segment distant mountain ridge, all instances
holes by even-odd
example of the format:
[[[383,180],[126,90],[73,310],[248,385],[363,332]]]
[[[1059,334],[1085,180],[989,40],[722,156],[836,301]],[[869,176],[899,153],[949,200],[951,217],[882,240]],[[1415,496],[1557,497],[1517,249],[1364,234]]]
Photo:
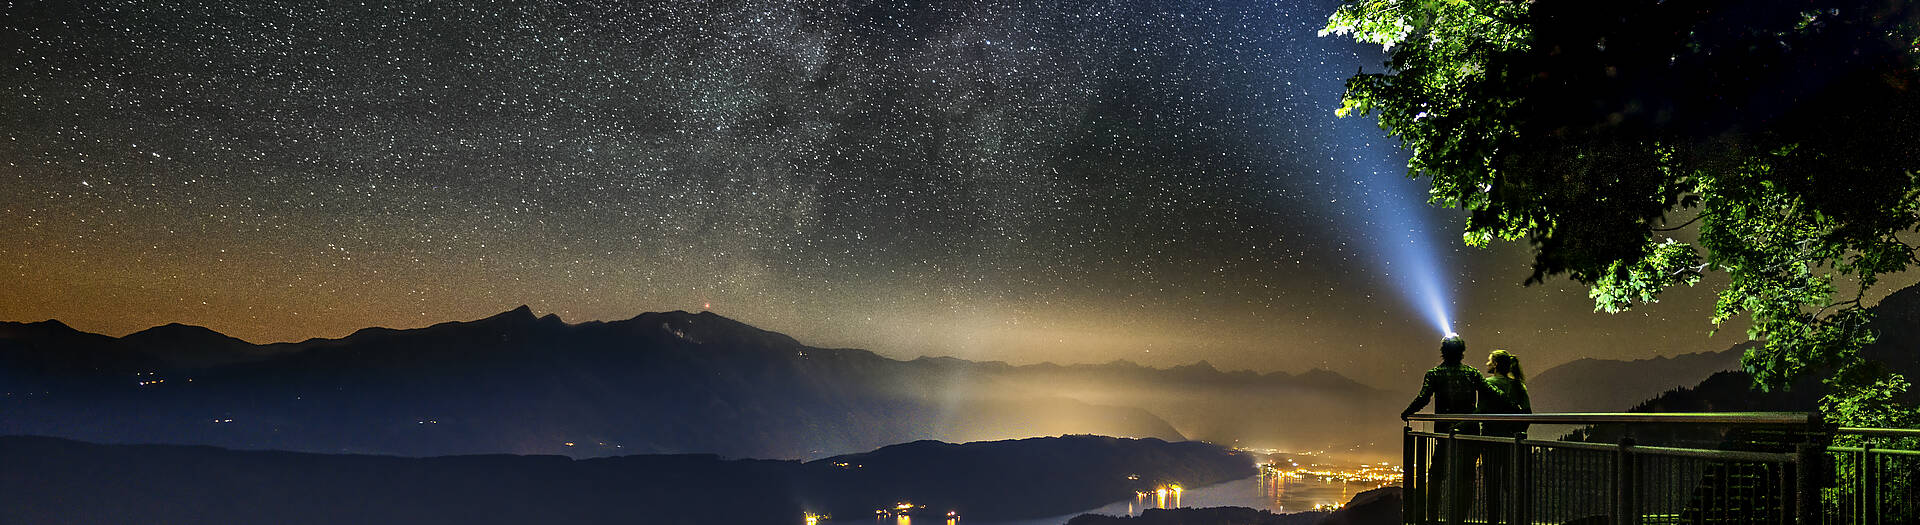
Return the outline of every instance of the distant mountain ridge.
[[[1633,360],[1619,360],[1584,358],[1559,365],[1534,374],[1528,378],[1530,399],[1535,412],[1618,412],[1669,390],[1698,383],[1702,378],[1719,372],[1739,369],[1741,356],[1753,343],[1749,342],[1720,351],[1683,354],[1678,356]]]
[[[1672,412],[1817,411],[1827,388],[1821,382],[1824,372],[1813,372],[1783,389],[1764,391],[1754,388],[1753,376],[1741,369],[1713,373],[1689,386],[1671,389],[1631,406],[1629,412]],[[1893,292],[1873,308],[1874,317],[1869,327],[1877,335],[1877,340],[1860,351],[1862,356],[1905,376],[1910,381],[1920,378],[1920,285]],[[1684,428],[1654,428],[1637,429],[1636,434],[1650,442],[1679,442],[1685,440],[1704,440],[1710,443],[1719,436],[1703,437]],[[1574,437],[1580,439],[1606,442],[1618,439],[1620,428],[1603,426],[1583,430]],[[1920,403],[1920,391],[1909,390],[1904,400],[1908,403]],[[1740,351],[1751,345],[1745,344],[1732,348],[1728,352]]]
[[[1752,377],[1744,371],[1734,370],[1715,374],[1689,388],[1676,389],[1640,403],[1633,411],[1694,411],[1709,410],[1732,411],[1755,410],[1812,410],[1824,392],[1817,372],[1785,391],[1757,392],[1751,388]],[[1893,292],[1872,308],[1874,316],[1868,328],[1876,334],[1876,341],[1861,349],[1861,356],[1904,376],[1910,381],[1920,379],[1920,285]],[[1909,390],[1908,402],[1920,403],[1920,391]],[[1740,351],[1752,345],[1747,343],[1728,351]]]
[[[1762,344],[1757,341],[1746,341],[1723,350],[1629,361],[1583,358],[1533,374],[1529,379],[1529,392],[1537,412],[1699,411],[1780,410],[1809,410],[1821,394],[1805,392],[1781,393],[1755,393],[1741,383],[1751,384],[1751,377],[1741,368],[1743,353]],[[1875,317],[1870,326],[1878,340],[1862,349],[1862,355],[1912,379],[1920,378],[1920,285],[1894,291],[1872,308]],[[1818,382],[1808,382],[1797,390],[1820,390]]]
[[[1184,439],[1183,427],[1218,442],[1293,440],[1311,449],[1356,442],[1351,429],[1316,423],[1385,398],[1383,393],[1329,372],[1281,373],[1221,372],[1205,362],[1163,370],[1129,364],[1017,366],[943,358],[896,361],[864,350],[819,348],[709,312],[645,313],[626,320],[569,324],[524,306],[481,319],[410,329],[365,328],[339,339],[255,345],[200,327],[171,324],[116,338],[77,331],[56,321],[0,324],[0,375],[11,417],[0,419],[0,433],[42,434],[108,442],[158,442],[313,451],[421,455],[512,452],[594,456],[615,454],[705,452],[740,457],[802,458],[922,439],[967,441],[1075,433]],[[1268,417],[1250,421],[1249,410]]]

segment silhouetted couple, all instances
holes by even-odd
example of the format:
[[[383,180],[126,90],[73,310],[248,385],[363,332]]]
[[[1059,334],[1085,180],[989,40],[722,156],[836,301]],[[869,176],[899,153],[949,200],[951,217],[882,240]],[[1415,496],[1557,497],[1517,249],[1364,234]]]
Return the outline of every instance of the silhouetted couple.
[[[1505,350],[1495,350],[1488,356],[1487,375],[1462,363],[1467,348],[1464,340],[1456,335],[1442,340],[1440,349],[1442,363],[1425,374],[1420,392],[1401,414],[1403,420],[1433,401],[1435,414],[1531,413],[1522,370],[1518,358]],[[1477,460],[1481,464],[1487,504],[1488,523],[1501,523],[1504,511],[1501,505],[1511,446],[1483,443],[1462,447],[1456,460],[1465,473],[1448,473],[1448,462],[1453,440],[1440,440],[1434,448],[1426,479],[1435,486],[1444,486],[1450,500],[1449,523],[1462,523],[1468,508],[1472,477],[1471,470]],[[1523,435],[1527,423],[1488,423],[1483,427],[1473,422],[1436,422],[1434,432],[1444,434],[1482,434],[1491,436],[1512,437]],[[1437,518],[1438,493],[1427,490],[1426,519]]]

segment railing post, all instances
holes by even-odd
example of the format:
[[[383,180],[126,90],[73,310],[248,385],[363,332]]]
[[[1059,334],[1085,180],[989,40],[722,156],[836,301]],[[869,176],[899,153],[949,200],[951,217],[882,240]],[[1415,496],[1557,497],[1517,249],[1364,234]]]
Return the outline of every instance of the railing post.
[[[1413,435],[1412,423],[1408,423],[1403,428],[1403,510],[1403,523],[1412,524],[1422,523],[1418,509],[1422,506],[1416,486],[1424,488],[1424,483],[1417,483],[1420,473],[1418,464],[1415,458],[1417,453],[1417,437]]]
[[[1635,441],[1630,437],[1624,437],[1620,439],[1616,454],[1617,459],[1614,484],[1615,496],[1615,523],[1619,525],[1637,525],[1639,514],[1634,502],[1634,496],[1636,491],[1637,471],[1631,448]]]
[[[1815,482],[1815,472],[1820,459],[1817,455],[1824,451],[1815,450],[1811,445],[1803,443],[1796,445],[1795,476],[1795,497],[1793,498],[1794,512],[1796,522],[1804,525],[1817,523],[1819,515],[1818,487]]]
[[[1515,434],[1512,448],[1511,461],[1509,465],[1511,476],[1508,486],[1512,489],[1509,498],[1511,511],[1506,522],[1510,525],[1523,525],[1532,523],[1530,507],[1532,500],[1530,449],[1524,444],[1525,432]]]
[[[1827,470],[1830,466],[1825,462],[1826,444],[1831,442],[1831,435],[1826,434],[1827,430],[1822,417],[1818,412],[1809,413],[1806,441],[1796,446],[1795,484],[1794,513],[1796,521],[1804,525],[1818,524],[1823,513],[1820,491],[1823,482],[1831,472]],[[1824,443],[1815,442],[1825,435]]]
[[[1442,484],[1445,497],[1441,498],[1441,506],[1445,508],[1445,523],[1452,525],[1459,525],[1460,519],[1465,513],[1464,509],[1455,509],[1462,500],[1458,493],[1463,484],[1462,472],[1459,467],[1459,460],[1461,444],[1457,439],[1457,428],[1450,425],[1447,436],[1446,481]]]
[[[1419,481],[1415,497],[1418,501],[1417,514],[1418,519],[1417,523],[1424,525],[1429,523],[1432,519],[1428,511],[1433,493],[1431,482],[1432,458],[1429,457],[1432,449],[1431,439],[1415,435],[1415,456],[1416,472],[1419,477]]]
[[[1858,477],[1863,480],[1863,489],[1857,493],[1862,500],[1862,506],[1864,519],[1862,524],[1869,525],[1877,524],[1883,520],[1880,514],[1879,480],[1878,463],[1873,457],[1871,438],[1863,440]]]

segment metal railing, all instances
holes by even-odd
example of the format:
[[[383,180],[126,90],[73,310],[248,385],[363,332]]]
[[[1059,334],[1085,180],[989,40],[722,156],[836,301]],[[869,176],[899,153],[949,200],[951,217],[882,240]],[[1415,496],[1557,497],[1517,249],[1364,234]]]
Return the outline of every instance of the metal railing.
[[[1834,430],[1835,444],[1827,448],[1838,478],[1841,482],[1823,490],[1825,505],[1823,517],[1827,523],[1837,523],[1869,525],[1920,523],[1920,486],[1916,486],[1920,474],[1920,429],[1891,429],[1840,427]]]
[[[1405,429],[1403,467],[1406,481],[1403,514],[1406,523],[1618,524],[1623,525],[1770,523],[1826,523],[1871,525],[1920,522],[1915,510],[1920,494],[1913,482],[1920,467],[1920,430],[1831,427],[1811,413],[1585,413],[1577,414],[1498,414],[1414,415],[1409,420],[1434,424],[1432,431],[1416,431],[1411,422]],[[1531,439],[1522,434],[1510,436],[1477,435],[1472,430],[1482,423],[1596,425],[1612,426],[1620,436],[1612,442]],[[1713,443],[1681,440],[1651,446],[1637,443],[1633,434],[1666,435],[1649,427],[1677,427]]]

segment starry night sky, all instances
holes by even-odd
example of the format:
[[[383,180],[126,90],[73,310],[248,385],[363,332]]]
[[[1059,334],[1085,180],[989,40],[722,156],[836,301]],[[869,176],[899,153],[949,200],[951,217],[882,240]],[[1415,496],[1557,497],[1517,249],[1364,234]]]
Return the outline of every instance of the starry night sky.
[[[1739,326],[1707,339],[1708,289],[1678,290],[1657,307],[1616,316],[1592,313],[1583,288],[1560,279],[1526,289],[1527,247],[1466,248],[1458,241],[1458,214],[1425,207],[1422,183],[1403,177],[1404,155],[1367,119],[1333,117],[1343,80],[1360,69],[1379,70],[1380,50],[1316,34],[1336,2],[885,1],[555,2],[14,1],[0,10],[0,225],[0,320],[60,319],[80,329],[118,335],[171,321],[198,324],[258,343],[341,336],[364,326],[409,327],[483,317],[524,303],[574,322],[701,307],[820,346],[862,347],[900,358],[931,354],[1020,363],[1134,361],[1159,367],[1205,359],[1220,367],[1297,372],[1323,366],[1381,386],[1409,382],[1432,363],[1438,335],[1394,273],[1415,262],[1388,248],[1420,238],[1434,247],[1458,328],[1477,349],[1512,348],[1535,370],[1582,356],[1635,358],[1723,348],[1744,337]]]

